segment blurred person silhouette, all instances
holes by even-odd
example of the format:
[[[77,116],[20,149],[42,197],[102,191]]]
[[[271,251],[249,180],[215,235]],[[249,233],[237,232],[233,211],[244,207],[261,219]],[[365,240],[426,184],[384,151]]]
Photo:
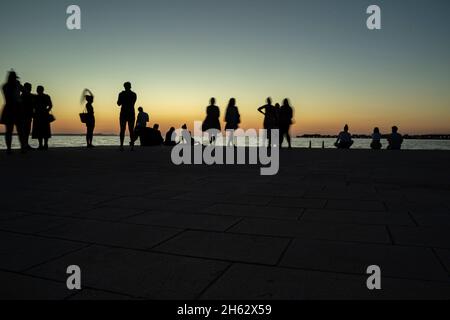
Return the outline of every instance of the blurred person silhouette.
[[[382,147],[381,141],[382,135],[381,137],[380,131],[378,127],[375,127],[373,131],[372,137],[372,141],[370,147],[371,145],[371,149],[376,150],[380,150]]]
[[[171,127],[167,133],[166,132],[164,143],[165,146],[173,146],[177,145],[175,135],[174,137],[175,129],[174,127]]]
[[[390,150],[400,150],[402,146],[402,144],[404,140],[402,135],[398,133],[398,128],[397,126],[393,126],[392,128],[392,132],[388,137],[388,145],[387,149]]]
[[[123,84],[125,90],[120,93],[118,97],[117,105],[121,107],[120,118],[120,149],[123,150],[125,134],[126,128],[128,123],[128,127],[130,135],[130,142],[131,150],[133,150],[134,144],[134,133],[135,111],[135,104],[137,100],[137,95],[131,89],[131,82],[127,82]]]
[[[10,71],[7,78],[7,82],[3,85],[2,89],[4,97],[5,103],[0,119],[0,123],[5,125],[5,140],[8,154],[12,152],[12,139],[14,128],[15,126],[17,131],[21,145],[22,150],[25,151],[26,147],[25,143],[23,140],[22,121],[20,112],[22,100],[21,99],[21,93],[22,87],[18,79],[19,79],[15,71]]]
[[[191,131],[189,131],[187,125],[185,124],[183,124],[182,128],[182,132],[181,137],[179,143],[183,143],[185,144],[189,143],[193,146],[199,144],[199,142],[195,141],[194,137],[192,135]],[[186,132],[189,134],[191,142],[190,140],[190,142],[186,141],[185,141],[183,133],[187,133]]]
[[[288,148],[290,149],[292,148],[291,143],[290,128],[293,122],[293,109],[290,104],[289,99],[285,98],[279,112],[279,117],[280,139],[280,149],[281,147],[285,137],[288,143]]]
[[[271,135],[271,130],[278,127],[278,121],[275,107],[272,104],[272,100],[269,96],[266,100],[266,105],[260,107],[256,110],[264,115],[264,119],[263,126],[266,131],[265,141],[266,140],[268,140],[268,147],[272,146]]]
[[[344,130],[340,132],[335,143],[335,146],[339,149],[350,149],[354,142],[350,133],[349,132],[349,127],[347,124],[344,126]]]
[[[45,90],[43,86],[38,86],[37,90],[34,119],[33,123],[32,138],[39,140],[39,146],[38,150],[48,150],[48,141],[51,137],[51,122],[55,121],[51,113],[53,106],[50,96],[44,93]]]
[[[156,124],[151,128],[144,128],[142,131],[140,138],[141,142],[141,146],[158,146],[162,145],[164,141],[160,131],[158,126],[160,125]]]
[[[281,105],[279,103],[275,103],[274,109],[275,113],[275,118],[274,127],[273,125],[272,129],[279,129],[279,125]]]
[[[29,144],[29,138],[31,131],[33,118],[35,111],[36,96],[32,92],[32,85],[29,83],[24,83],[21,98],[22,102],[21,113],[23,141],[25,148],[29,150],[34,150]]]
[[[240,116],[238,108],[236,105],[236,100],[235,98],[231,98],[227,107],[225,117],[226,126],[225,127],[226,133],[227,131],[228,139],[227,146],[233,146],[235,145],[234,136],[234,131],[238,129],[241,121],[240,120]]]
[[[207,107],[206,112],[206,117],[202,125],[202,131],[205,132],[209,130],[220,131],[221,131],[221,126],[219,118],[220,118],[220,110],[218,106],[216,106],[216,99],[211,97],[210,101],[210,105]],[[217,136],[217,132],[212,132],[209,136],[209,140],[211,144],[215,142]]]
[[[148,113],[144,112],[144,109],[141,107],[138,108],[138,113],[135,127],[134,136],[134,142],[139,138],[144,131],[144,130],[147,126],[147,124],[149,121],[149,117]]]
[[[95,117],[93,105],[94,100],[94,96],[92,92],[88,89],[84,89],[82,96],[82,99],[86,101],[85,110],[86,108],[85,118],[85,122],[87,130],[86,137],[87,148],[93,148],[93,140],[95,125]]]

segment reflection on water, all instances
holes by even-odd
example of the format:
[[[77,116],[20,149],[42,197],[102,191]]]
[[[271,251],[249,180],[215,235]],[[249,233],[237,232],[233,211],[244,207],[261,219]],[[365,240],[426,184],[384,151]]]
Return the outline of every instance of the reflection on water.
[[[412,150],[450,150],[450,140],[404,140],[403,149]],[[323,143],[325,148],[334,148],[335,139],[331,138],[293,138],[292,142],[292,146],[296,148],[309,148],[310,141],[312,148],[322,148]],[[86,145],[85,138],[84,136],[54,136],[49,142],[49,147],[82,147]],[[94,145],[99,146],[119,146],[119,136],[95,136],[94,141]],[[356,139],[352,149],[369,149],[371,141],[370,139]],[[6,149],[5,146],[4,137],[0,136],[0,149]],[[18,149],[18,140],[16,135],[13,140],[13,147]],[[33,147],[37,147],[37,140],[30,140]],[[248,145],[256,145],[256,141],[251,140]],[[382,143],[385,149],[387,145],[387,141],[383,140]]]

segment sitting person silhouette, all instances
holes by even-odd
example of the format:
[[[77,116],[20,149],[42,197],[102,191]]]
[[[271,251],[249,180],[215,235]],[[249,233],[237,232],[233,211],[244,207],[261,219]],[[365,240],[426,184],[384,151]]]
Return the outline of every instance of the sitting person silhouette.
[[[376,150],[380,150],[382,147],[381,140],[381,136],[380,131],[378,127],[375,127],[372,136],[371,149]]]
[[[174,131],[175,133],[175,128],[173,127],[172,126],[166,134],[164,144],[166,146],[173,146],[177,145],[175,136],[174,138],[173,135]]]
[[[194,137],[192,135],[191,131],[189,131],[187,125],[185,124],[183,124],[182,128],[182,132],[181,139],[179,143],[187,144],[189,142],[185,141],[184,136],[183,138],[183,133],[188,132],[190,137],[190,142],[191,145],[194,146],[200,144],[199,142],[195,141]]]
[[[402,135],[398,133],[398,128],[397,126],[393,126],[392,129],[392,133],[389,135],[388,140],[388,145],[387,149],[390,150],[400,150],[403,142],[403,137]]]
[[[144,128],[140,136],[141,146],[158,146],[162,145],[164,140],[163,139],[160,131],[159,130],[159,126],[160,125],[156,124],[151,128]]]
[[[347,125],[345,125],[344,130],[341,132],[340,132],[334,145],[339,149],[350,149],[354,142],[351,135],[348,131],[349,131],[349,126]]]

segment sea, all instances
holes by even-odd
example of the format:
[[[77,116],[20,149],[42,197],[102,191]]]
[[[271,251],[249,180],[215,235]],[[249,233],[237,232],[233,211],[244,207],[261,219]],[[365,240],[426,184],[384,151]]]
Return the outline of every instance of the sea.
[[[450,140],[445,140],[405,139],[402,149],[407,150],[446,150],[450,151]],[[49,140],[49,148],[55,148],[85,147],[86,144],[85,135],[56,135]],[[313,148],[317,149],[322,148],[335,148],[334,146],[335,138],[292,138],[292,146],[295,148]],[[115,135],[99,135],[94,137],[94,146],[119,146],[119,137]],[[370,149],[371,139],[354,139],[354,144],[351,149]],[[2,150],[6,149],[4,137],[0,135],[0,149]],[[13,136],[13,148],[18,149],[19,145],[17,136]],[[30,140],[30,145],[33,147],[37,147],[37,140]],[[256,141],[250,141],[246,144],[252,146],[256,145]],[[383,148],[387,147],[387,141],[382,140]],[[126,137],[126,144],[130,140]]]

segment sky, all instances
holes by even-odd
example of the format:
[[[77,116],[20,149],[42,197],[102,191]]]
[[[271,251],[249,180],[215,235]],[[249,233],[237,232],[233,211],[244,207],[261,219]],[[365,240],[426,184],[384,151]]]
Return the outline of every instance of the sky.
[[[376,126],[386,133],[393,124],[399,126],[402,133],[416,134],[435,133],[450,133],[450,59],[449,24],[450,1],[446,0],[232,0],[113,0],[32,1],[17,0],[0,3],[0,77],[14,67],[23,82],[44,86],[52,98],[57,121],[52,124],[54,133],[80,133],[86,131],[78,116],[84,107],[79,103],[83,88],[89,88],[95,94],[96,133],[118,133],[119,108],[115,105],[124,81],[130,81],[139,98],[136,106],[142,106],[150,115],[150,124],[159,123],[164,131],[171,126],[179,127],[185,122],[192,128],[194,120],[203,121],[210,97],[216,97],[222,112],[222,122],[228,100],[234,97],[240,110],[243,129],[262,127],[262,116],[256,110],[268,96],[279,102],[288,97],[295,109],[295,123],[291,131],[297,135],[308,133],[336,133],[348,122],[352,133],[369,133]],[[382,29],[371,31],[366,28],[366,8],[373,3],[379,5],[382,11]],[[81,7],[82,30],[69,31],[66,27],[66,9],[71,3]]]

